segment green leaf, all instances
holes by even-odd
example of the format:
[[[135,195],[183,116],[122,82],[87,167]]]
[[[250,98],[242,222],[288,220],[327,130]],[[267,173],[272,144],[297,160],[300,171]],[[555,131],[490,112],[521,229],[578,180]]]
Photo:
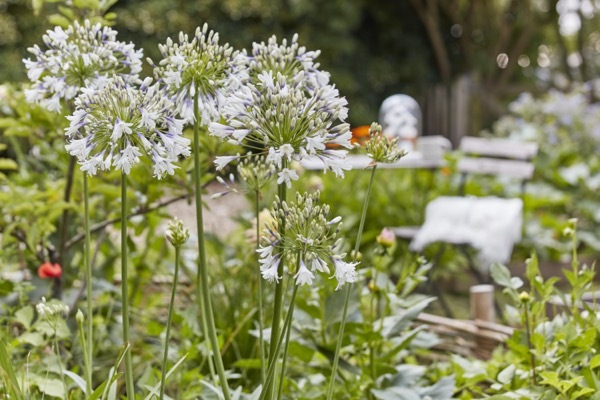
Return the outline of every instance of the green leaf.
[[[394,316],[395,320],[391,328],[385,329],[382,331],[382,335],[388,338],[398,335],[404,331],[418,316],[429,304],[435,300],[435,298],[427,298],[421,301],[415,305],[409,308],[402,313],[402,315],[395,317]]]
[[[33,307],[30,305],[28,305],[16,311],[14,315],[14,321],[22,325],[25,329],[29,329],[31,326],[33,321],[34,315]]]
[[[570,399],[573,400],[577,399],[583,396],[587,395],[591,393],[594,393],[594,389],[590,388],[583,388],[571,394],[570,395]]]
[[[67,376],[71,378],[82,391],[84,393],[86,393],[86,381],[81,377],[73,372],[68,370],[64,370],[63,373]]]
[[[7,295],[11,293],[14,289],[14,283],[10,281],[6,280],[0,280],[0,297],[2,297]]]
[[[69,19],[62,15],[58,14],[53,14],[48,17],[49,22],[54,25],[64,27],[62,28],[66,28],[72,23]]]
[[[511,287],[511,275],[509,269],[505,266],[498,263],[493,263],[490,267],[490,273],[493,279],[498,285],[506,287]]]
[[[0,365],[2,368],[0,373],[7,382],[8,389],[10,393],[14,398],[18,400],[22,400],[23,396],[20,390],[19,384],[14,371],[12,364],[11,359],[2,340],[0,340]]]
[[[0,158],[0,170],[11,170],[13,171],[18,169],[18,165],[14,160],[6,158]]]
[[[24,343],[29,344],[33,346],[40,346],[45,343],[44,337],[41,333],[37,332],[25,332],[17,338],[18,342],[20,343]]]
[[[600,366],[600,355],[595,355],[590,361],[590,368],[593,369],[598,368],[596,367]]]
[[[51,378],[35,376],[34,381],[39,390],[43,393],[50,396],[57,397],[62,399],[66,397],[65,389],[61,380],[56,378]]]
[[[165,378],[168,379],[173,372],[177,369],[186,358],[189,354],[186,354],[178,360],[168,371]],[[158,383],[152,388],[150,388],[150,393],[146,396],[144,400],[149,400],[154,396],[158,394],[158,390],[160,389],[160,383]]]
[[[514,364],[510,364],[510,365],[501,371],[499,373],[497,377],[498,382],[503,383],[501,384],[505,385],[509,384],[512,380],[514,376],[516,369],[515,365]]]

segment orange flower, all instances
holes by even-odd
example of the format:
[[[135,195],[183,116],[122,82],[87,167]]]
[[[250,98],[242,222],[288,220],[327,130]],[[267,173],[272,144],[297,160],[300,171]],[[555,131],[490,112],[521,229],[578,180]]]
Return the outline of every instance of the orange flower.
[[[60,278],[62,274],[62,269],[60,265],[56,263],[53,264],[49,262],[44,262],[38,269],[38,276],[43,279],[50,278]]]

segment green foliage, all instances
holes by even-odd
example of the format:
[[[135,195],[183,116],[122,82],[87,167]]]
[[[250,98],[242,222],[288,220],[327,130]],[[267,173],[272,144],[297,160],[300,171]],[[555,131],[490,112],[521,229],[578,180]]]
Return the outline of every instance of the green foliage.
[[[470,370],[473,366],[465,360],[457,360],[454,366],[463,370],[457,374],[461,399],[469,399],[478,394],[485,394],[493,398],[546,399],[597,399],[600,379],[600,359],[595,350],[600,347],[599,326],[596,301],[586,301],[586,295],[591,292],[595,271],[593,266],[579,264],[575,250],[572,259],[572,268],[563,271],[569,285],[566,290],[558,287],[559,277],[552,277],[546,280],[541,276],[538,260],[535,253],[527,260],[525,275],[528,289],[523,291],[524,283],[519,277],[512,277],[507,267],[499,265],[492,266],[492,275],[496,283],[502,286],[514,305],[506,311],[518,317],[520,326],[506,344],[506,350],[498,349],[485,367],[485,373],[473,374]],[[566,234],[571,236],[574,250],[577,242],[574,222]]]

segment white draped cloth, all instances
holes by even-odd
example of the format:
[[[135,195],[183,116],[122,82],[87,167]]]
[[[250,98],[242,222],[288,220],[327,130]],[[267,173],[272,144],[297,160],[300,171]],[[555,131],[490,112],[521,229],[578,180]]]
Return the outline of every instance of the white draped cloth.
[[[468,244],[477,250],[478,268],[487,273],[490,264],[495,262],[507,264],[510,260],[514,244],[521,240],[522,225],[523,203],[521,199],[506,199],[495,197],[458,197],[442,196],[432,201],[427,205],[425,213],[425,222],[411,242],[410,247],[412,251],[421,251],[429,244],[436,242],[446,242],[456,244]]]

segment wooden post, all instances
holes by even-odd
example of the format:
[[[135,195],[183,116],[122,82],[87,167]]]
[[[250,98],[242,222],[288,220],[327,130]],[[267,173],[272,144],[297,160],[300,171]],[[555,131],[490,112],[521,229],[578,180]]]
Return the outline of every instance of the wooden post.
[[[486,284],[472,286],[470,289],[470,302],[471,318],[474,320],[481,320],[491,322],[495,321],[494,290],[494,285]]]

